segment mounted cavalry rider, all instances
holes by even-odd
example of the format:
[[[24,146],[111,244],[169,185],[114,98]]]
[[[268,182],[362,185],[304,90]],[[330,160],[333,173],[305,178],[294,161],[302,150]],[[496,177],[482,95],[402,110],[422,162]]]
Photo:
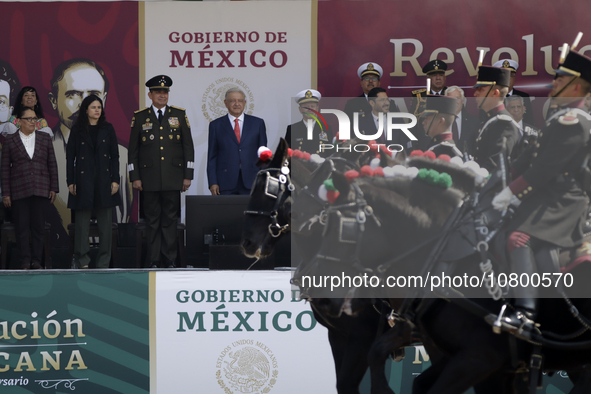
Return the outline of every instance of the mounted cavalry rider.
[[[503,139],[506,138],[507,155],[511,155],[512,150],[519,138],[519,134],[517,126],[505,108],[503,101],[508,91],[511,73],[509,69],[489,66],[480,66],[478,72],[474,95],[478,106],[482,110],[480,114],[480,129],[471,154],[479,165],[492,173],[498,166],[499,155],[502,149]]]
[[[582,169],[589,151],[588,143],[591,126],[591,116],[583,110],[584,98],[591,90],[591,59],[573,50],[559,64],[549,97],[559,109],[547,119],[545,127],[541,130],[537,143],[529,147],[512,165],[514,180],[493,199],[492,204],[496,209],[503,210],[509,205],[521,202],[509,226],[510,235],[507,244],[513,273],[532,275],[536,271],[536,264],[542,269],[549,270],[545,267],[558,267],[558,249],[572,247],[582,241],[586,210],[589,202],[581,183]],[[500,321],[505,330],[519,333],[533,329],[537,306],[537,287],[515,287],[514,294],[516,311]]]
[[[455,98],[451,97],[433,95],[435,96],[427,96],[426,101],[426,106],[425,110],[421,116],[422,124],[426,134],[431,138],[431,145],[428,150],[433,151],[437,156],[444,154],[454,157],[458,156],[462,158],[462,152],[456,146],[454,142],[451,127],[455,119],[457,102]]]

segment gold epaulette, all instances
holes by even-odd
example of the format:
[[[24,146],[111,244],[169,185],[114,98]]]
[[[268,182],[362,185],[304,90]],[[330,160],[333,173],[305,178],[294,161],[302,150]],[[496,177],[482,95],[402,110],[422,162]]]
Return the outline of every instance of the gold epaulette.
[[[182,111],[186,111],[184,110],[186,109],[178,107],[170,105],[172,106],[171,107]]]
[[[417,89],[419,90],[415,90],[411,92],[412,94],[417,95],[421,93],[426,91],[426,89]]]
[[[150,108],[151,107],[145,107],[145,108],[135,111],[134,114],[141,112]]]

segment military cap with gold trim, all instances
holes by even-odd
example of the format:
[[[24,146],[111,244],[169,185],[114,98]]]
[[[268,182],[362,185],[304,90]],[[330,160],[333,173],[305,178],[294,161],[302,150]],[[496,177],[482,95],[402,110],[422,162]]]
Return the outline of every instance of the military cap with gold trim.
[[[481,66],[478,68],[477,83],[472,87],[476,88],[486,86],[491,86],[496,84],[507,87],[510,86],[511,70],[508,68],[504,68],[489,66]]]
[[[428,75],[434,73],[439,72],[443,72],[444,74],[446,70],[448,66],[445,62],[441,60],[436,59],[429,62],[423,67],[422,72]]]
[[[591,58],[590,58],[572,50],[568,52],[568,53],[563,63],[559,64],[558,68],[555,70],[556,74],[561,75],[567,75],[575,77],[579,77],[591,83]]]
[[[426,108],[422,115],[422,116],[440,113],[445,114],[450,114],[455,115],[457,106],[456,105],[456,98],[452,97],[437,95],[427,95],[425,101],[426,99]]]
[[[168,76],[164,75],[157,75],[146,82],[145,86],[149,88],[151,90],[158,89],[162,89],[169,90],[170,87],[173,83],[172,79]]]
[[[383,74],[383,70],[381,66],[376,63],[370,62],[369,62],[362,65],[358,68],[358,74],[359,78],[363,78],[366,75],[377,75],[380,79]]]
[[[301,104],[311,102],[316,102],[317,104],[321,98],[321,94],[317,90],[311,89],[307,89],[300,92],[295,96],[297,104]]]
[[[510,59],[501,59],[493,64],[493,67],[497,67],[508,68],[512,69],[513,71],[517,71],[519,64],[517,61]]]

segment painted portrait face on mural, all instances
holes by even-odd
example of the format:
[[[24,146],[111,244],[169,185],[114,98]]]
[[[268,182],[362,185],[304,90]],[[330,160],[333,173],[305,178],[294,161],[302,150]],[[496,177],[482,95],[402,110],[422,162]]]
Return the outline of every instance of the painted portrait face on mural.
[[[20,82],[10,64],[5,61],[0,59],[0,124],[4,123],[10,119],[13,109],[11,101],[14,100],[16,92],[20,91]]]
[[[64,63],[56,68],[52,82],[52,92],[49,93],[49,100],[54,110],[56,111],[60,121],[60,128],[63,134],[68,134],[77,117],[83,99],[92,94],[97,95],[105,102],[107,94],[107,81],[103,71],[96,68],[99,66],[85,62],[76,62],[64,68],[62,66]],[[57,72],[60,68],[64,69],[61,73]]]
[[[0,123],[6,122],[10,118],[13,108],[10,104],[10,85],[5,80],[0,80]]]

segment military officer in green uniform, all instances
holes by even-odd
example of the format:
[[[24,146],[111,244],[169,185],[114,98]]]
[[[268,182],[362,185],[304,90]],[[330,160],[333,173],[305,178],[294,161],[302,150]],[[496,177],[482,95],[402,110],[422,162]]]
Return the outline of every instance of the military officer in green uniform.
[[[504,101],[510,81],[510,69],[488,66],[479,66],[474,95],[480,111],[480,128],[471,154],[479,165],[492,173],[499,164],[499,156],[501,152],[504,138],[506,139],[507,156],[512,157],[512,151],[519,139],[518,126],[505,108]]]
[[[299,111],[302,115],[302,120],[293,124],[287,126],[285,138],[291,148],[312,154],[318,154],[323,157],[329,156],[332,152],[328,151],[321,152],[320,148],[320,144],[328,144],[331,137],[327,127],[315,112],[319,112],[319,102],[321,98],[321,93],[311,88],[300,92],[295,96],[298,106]],[[311,139],[308,138],[308,129],[307,124],[312,121],[313,129]]]
[[[189,122],[184,109],[168,105],[169,89],[173,82],[171,78],[165,75],[159,75],[150,79],[146,84],[149,89],[148,95],[152,102],[150,107],[135,112],[131,125],[128,166],[129,176],[135,190],[142,191],[144,212],[147,223],[147,262],[149,267],[156,268],[161,266],[173,268],[177,257],[177,224],[180,212],[180,193],[187,191],[190,186],[194,171],[194,149]]]
[[[415,116],[419,117],[425,109],[425,98],[429,95],[445,95],[447,87],[446,85],[446,77],[445,73],[448,66],[444,61],[436,59],[427,63],[423,68],[422,71],[430,81],[430,90],[428,93],[426,88],[412,91],[413,98],[410,107]]]
[[[425,100],[428,95],[445,95],[447,90],[445,73],[448,66],[443,60],[436,59],[429,62],[423,67],[422,72],[428,77],[430,88],[428,93],[426,89],[420,89],[412,91],[413,97],[411,101],[410,110],[418,119],[425,109]],[[413,134],[419,139],[411,144],[410,150],[418,149],[426,151],[431,144],[431,140],[426,134],[420,122],[412,130]]]
[[[553,104],[558,106],[558,110],[546,120],[546,124],[539,134],[537,142],[526,150],[512,166],[512,173],[517,177],[493,199],[492,204],[499,210],[505,209],[509,204],[518,205],[509,227],[510,234],[507,244],[513,272],[519,275],[526,274],[530,277],[538,271],[550,273],[558,267],[558,249],[572,247],[581,243],[589,200],[583,184],[583,165],[588,154],[589,134],[591,127],[591,117],[584,109],[584,98],[591,91],[591,58],[571,50],[557,69],[550,96]],[[537,307],[538,288],[521,284],[512,289],[516,309],[501,320],[502,327],[518,336],[529,337],[529,331],[533,330]]]
[[[438,156],[442,154],[446,154],[453,158],[457,156],[462,158],[462,152],[456,146],[454,142],[451,128],[456,116],[455,115],[457,104],[456,99],[452,97],[432,95],[434,96],[427,96],[426,103],[426,107],[421,117],[423,127],[426,133],[431,139],[431,145],[428,150],[432,151]]]

